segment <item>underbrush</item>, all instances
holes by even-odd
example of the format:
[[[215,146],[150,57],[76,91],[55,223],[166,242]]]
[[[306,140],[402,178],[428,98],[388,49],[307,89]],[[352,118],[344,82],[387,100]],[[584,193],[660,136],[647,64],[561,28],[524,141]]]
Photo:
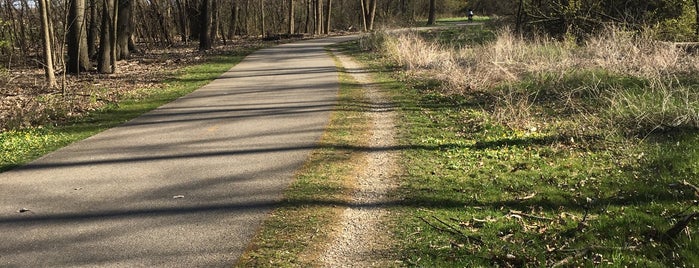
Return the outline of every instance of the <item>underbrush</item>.
[[[399,195],[405,200],[395,209],[399,214],[397,235],[407,264],[421,267],[476,266],[524,267],[535,266],[695,267],[699,260],[698,222],[699,174],[699,117],[696,73],[699,59],[669,45],[619,30],[610,31],[582,45],[543,38],[523,39],[505,30],[496,33],[490,42],[441,45],[437,33],[414,33],[374,36],[360,41],[361,48],[381,53],[363,55],[379,69],[400,70],[394,74],[383,74],[378,82],[390,87],[403,111],[402,136],[405,173]],[[453,31],[474,31],[479,29],[465,28]],[[482,28],[484,35],[492,35]]]

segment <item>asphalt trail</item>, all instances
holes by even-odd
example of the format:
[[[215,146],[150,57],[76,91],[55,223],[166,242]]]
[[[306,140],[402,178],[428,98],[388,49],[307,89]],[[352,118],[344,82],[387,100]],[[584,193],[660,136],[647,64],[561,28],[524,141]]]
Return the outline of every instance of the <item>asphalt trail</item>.
[[[282,198],[281,194],[318,142],[337,100],[338,77],[334,62],[325,52],[324,46],[356,37],[338,37],[287,44],[258,51],[213,82],[190,94],[120,126],[106,131],[47,155],[21,168],[0,174],[0,266],[5,267],[203,267],[229,266],[239,257],[268,213]]]

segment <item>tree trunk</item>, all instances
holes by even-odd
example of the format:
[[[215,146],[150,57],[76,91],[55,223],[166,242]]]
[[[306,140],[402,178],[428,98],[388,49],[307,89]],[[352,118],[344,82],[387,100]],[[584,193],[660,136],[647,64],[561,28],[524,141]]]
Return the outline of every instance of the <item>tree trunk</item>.
[[[374,23],[376,11],[377,4],[377,0],[370,0],[370,6],[369,13],[367,17],[369,21],[368,22],[368,27],[370,31],[373,31],[374,29]]]
[[[98,72],[107,74],[115,72],[115,57],[112,57],[114,48],[112,48],[114,35],[113,34],[114,29],[113,24],[115,12],[116,0],[103,0],[103,9],[102,24],[100,38],[100,43],[98,55]]]
[[[210,33],[211,29],[211,0],[202,0],[200,8],[200,21],[199,44],[199,50],[201,51],[208,50],[212,48],[211,37]]]
[[[45,63],[45,73],[47,81],[48,87],[53,88],[57,87],[56,77],[55,77],[53,64],[51,44],[51,40],[52,40],[49,22],[49,17],[47,0],[39,0],[39,7],[41,14],[41,27],[43,39],[43,48]]]
[[[294,34],[295,27],[294,22],[295,18],[294,5],[294,0],[289,0],[289,10],[288,19],[289,17],[288,26],[288,33],[291,37],[292,34]],[[699,1],[699,0],[695,0],[695,1]]]
[[[427,25],[434,25],[436,22],[436,0],[430,0],[429,5],[429,15]]]
[[[113,66],[113,72],[116,72],[117,52],[118,19],[119,13],[119,0],[113,0],[112,4],[113,8],[113,14],[111,18],[112,19],[111,24],[111,40],[112,42],[111,47],[111,51],[110,55]]]
[[[219,3],[218,5],[219,0],[212,0],[211,14],[212,18],[210,33],[210,37],[212,45],[213,46],[215,45],[217,38],[218,31],[219,27]]]
[[[133,9],[132,0],[118,0],[119,8],[118,18],[117,37],[117,48],[116,46],[117,54],[117,60],[129,59],[130,55],[129,42],[133,33],[133,22],[132,15]]]
[[[362,19],[363,30],[365,33],[368,29],[367,20],[367,16],[366,7],[367,3],[365,3],[365,0],[360,0],[361,11]]]
[[[696,21],[695,30],[695,34],[697,37],[698,40],[699,38],[699,0],[693,0],[695,8],[695,23]]]
[[[184,3],[183,4],[183,0],[175,0],[175,3],[177,7],[178,12],[179,30],[182,43],[183,41],[186,45],[188,41],[187,22],[187,10]]]
[[[98,4],[97,0],[90,0],[89,2],[90,20],[89,18],[87,37],[87,48],[89,57],[92,58],[96,53],[97,48],[96,44],[97,36],[99,32],[97,18],[98,18],[97,5]]]
[[[319,35],[323,33],[323,23],[322,16],[323,12],[322,3],[323,0],[315,0],[315,9],[314,16],[315,14],[314,21],[315,31],[313,32],[317,35]]]
[[[523,15],[524,9],[523,11],[524,5],[523,0],[520,0],[518,6],[516,17],[516,27],[515,29],[518,34],[522,32],[523,22]],[[698,0],[694,0],[696,1]]]
[[[186,11],[189,29],[188,30],[188,39],[193,40],[197,40],[201,37],[201,33],[203,25],[201,25],[201,17],[202,15],[201,10],[204,0],[184,0],[186,4]]]
[[[260,24],[260,28],[262,36],[265,37],[267,36],[265,24],[265,1],[263,0],[258,0],[260,4],[260,16],[261,20]]]
[[[306,14],[305,27],[305,31],[303,31],[307,34],[310,34],[311,30],[310,28],[311,20],[312,6],[311,1],[313,0],[306,0]]]
[[[239,10],[238,0],[232,0],[231,15],[230,29],[229,32],[231,38],[240,32],[238,30],[239,24]]]
[[[77,74],[88,70],[90,66],[87,42],[87,35],[85,27],[85,0],[72,0],[70,2],[68,18],[69,29],[67,37],[68,63],[66,67],[68,72]]]
[[[22,55],[27,56],[29,52],[29,47],[27,46],[31,43],[28,39],[27,31],[31,31],[27,29],[28,22],[25,19],[25,5],[21,3],[18,15],[19,21],[13,24],[19,24],[19,39],[17,39]],[[13,1],[12,6],[17,4]]]
[[[226,24],[222,24],[220,20],[220,15],[219,13],[219,17],[216,22],[216,27],[217,29],[224,46],[228,45],[227,44],[227,34],[224,25]]]
[[[250,35],[251,31],[251,24],[249,20],[250,14],[250,0],[245,0],[245,8],[243,13],[244,21],[243,19],[244,25],[244,31],[245,35]]]
[[[331,23],[332,2],[332,0],[327,0],[327,12],[325,18],[325,23],[324,32],[325,34],[329,34],[330,33]]]

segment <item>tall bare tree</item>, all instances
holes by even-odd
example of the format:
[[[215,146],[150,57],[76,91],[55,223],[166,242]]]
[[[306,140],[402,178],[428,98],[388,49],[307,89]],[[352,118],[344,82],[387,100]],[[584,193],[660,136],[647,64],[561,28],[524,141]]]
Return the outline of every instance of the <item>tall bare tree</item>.
[[[52,39],[49,22],[49,5],[47,4],[47,0],[39,0],[39,7],[41,15],[41,27],[43,39],[43,52],[45,63],[44,68],[47,81],[47,85],[51,88],[57,87],[56,76],[55,78],[53,63],[51,44]]]
[[[289,8],[288,21],[288,34],[290,35],[294,34],[295,28],[294,30],[295,26],[294,23],[295,19],[294,0],[287,0],[289,1],[289,5],[288,10]],[[695,1],[699,1],[699,0],[695,0]]]
[[[325,18],[324,34],[329,34],[331,26],[331,22],[332,6],[332,0],[327,0],[327,12]]]
[[[90,66],[87,42],[87,33],[85,25],[85,0],[70,0],[68,19],[69,29],[67,37],[67,48],[68,56],[67,71],[70,73],[79,73],[88,70]]]
[[[693,0],[695,11],[695,34],[699,39],[699,0]]]
[[[314,20],[315,31],[313,32],[317,35],[319,35],[323,33],[323,0],[315,0],[314,5],[315,5],[315,9],[314,14],[315,15]]]
[[[116,69],[116,25],[115,19],[118,14],[117,7],[117,0],[103,0],[103,8],[102,23],[98,56],[98,72],[103,73],[114,73]]]
[[[260,30],[263,37],[266,37],[267,35],[266,23],[265,18],[265,1],[263,0],[258,0],[260,4],[260,10],[259,8],[260,14]]]
[[[232,0],[231,11],[230,25],[229,34],[231,37],[239,33],[238,29],[239,27],[239,13],[240,11],[239,0]]]
[[[212,4],[212,0],[201,0],[199,19],[200,19],[199,40],[199,50],[203,51],[204,50],[208,50],[212,48],[211,32],[212,12],[211,8]]]
[[[436,22],[436,0],[430,0],[429,5],[429,12],[427,25],[434,25]]]
[[[311,29],[311,24],[312,4],[312,0],[305,0],[306,2],[306,15],[305,19],[304,32],[306,33],[310,33]]]
[[[209,33],[212,44],[212,46],[216,44],[219,29],[220,25],[220,15],[219,4],[220,0],[212,0],[211,14],[212,18],[211,28]]]
[[[132,16],[133,12],[133,7],[132,0],[118,0],[118,5],[117,32],[116,46],[117,60],[128,59],[130,56],[131,51],[129,47],[133,32],[133,20]]]
[[[97,6],[99,2],[96,0],[89,0],[89,6],[88,8],[89,12],[89,16],[87,28],[88,32],[87,33],[87,48],[89,57],[96,55],[97,45],[96,47],[97,35],[99,34],[98,21],[98,10]]]
[[[360,0],[362,17],[362,22],[364,29],[364,31],[372,31],[374,27],[374,23],[375,17],[376,12],[377,0]]]

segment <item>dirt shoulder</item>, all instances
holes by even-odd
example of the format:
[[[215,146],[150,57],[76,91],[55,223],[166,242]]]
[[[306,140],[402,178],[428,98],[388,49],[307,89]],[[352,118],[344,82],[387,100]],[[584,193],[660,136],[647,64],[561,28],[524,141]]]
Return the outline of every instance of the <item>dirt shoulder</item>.
[[[356,188],[352,194],[352,199],[342,213],[341,222],[334,238],[327,247],[321,258],[324,267],[367,267],[378,266],[383,267],[396,265],[395,257],[390,254],[392,244],[389,227],[386,223],[390,214],[386,205],[391,201],[387,195],[397,187],[396,177],[398,153],[391,149],[396,143],[394,103],[373,84],[369,73],[359,64],[349,57],[340,53],[334,52],[336,56],[343,66],[346,72],[360,84],[369,103],[369,130],[370,134],[366,152],[366,164],[361,171],[356,174]]]

